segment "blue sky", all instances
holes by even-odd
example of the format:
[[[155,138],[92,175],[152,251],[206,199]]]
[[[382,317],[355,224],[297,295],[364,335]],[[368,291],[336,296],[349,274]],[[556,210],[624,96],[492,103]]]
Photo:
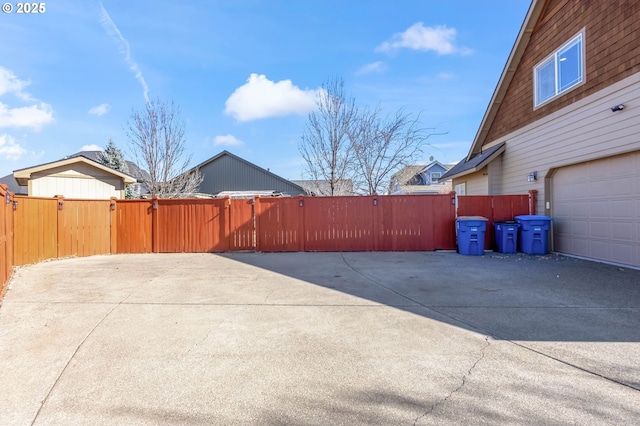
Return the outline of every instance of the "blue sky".
[[[317,90],[328,78],[339,77],[360,106],[378,106],[390,114],[400,108],[421,116],[423,126],[447,134],[431,137],[422,162],[432,156],[444,164],[460,160],[468,151],[528,9],[531,0],[351,0],[346,0],[92,1],[57,1],[46,2],[42,14],[0,13],[0,177],[19,169],[58,159],[90,146],[104,147],[111,138],[127,155],[130,151],[124,128],[133,110],[143,109],[147,98],[173,101],[181,107],[193,166],[225,149],[288,179],[300,179],[304,165],[297,147]]]

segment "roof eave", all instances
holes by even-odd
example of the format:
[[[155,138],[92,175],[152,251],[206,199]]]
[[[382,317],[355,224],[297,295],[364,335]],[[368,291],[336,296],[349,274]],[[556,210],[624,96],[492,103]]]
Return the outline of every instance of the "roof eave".
[[[77,156],[75,157],[71,157],[56,161],[14,171],[13,175],[19,185],[24,186],[28,185],[28,181],[33,173],[53,168],[80,162],[84,163],[119,177],[127,184],[137,183],[137,179],[129,175],[110,168],[102,164],[83,156]]]
[[[467,169],[461,171],[454,174],[445,173],[441,178],[447,180],[457,178],[480,171],[481,170],[499,156],[505,152],[506,148],[506,143],[503,142],[494,152],[474,167]]]

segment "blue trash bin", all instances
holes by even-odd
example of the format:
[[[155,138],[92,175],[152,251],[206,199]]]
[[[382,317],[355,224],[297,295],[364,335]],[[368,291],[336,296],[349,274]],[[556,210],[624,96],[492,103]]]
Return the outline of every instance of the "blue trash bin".
[[[526,254],[538,254],[543,255],[548,253],[548,237],[550,226],[551,217],[540,215],[521,215],[514,218],[520,225],[520,247],[522,252]]]
[[[494,222],[495,232],[495,238],[498,250],[501,253],[516,253],[517,249],[519,223],[513,222]]]
[[[487,218],[479,216],[461,216],[456,220],[456,224],[458,244],[458,252],[463,255],[484,255],[484,247],[486,226]]]

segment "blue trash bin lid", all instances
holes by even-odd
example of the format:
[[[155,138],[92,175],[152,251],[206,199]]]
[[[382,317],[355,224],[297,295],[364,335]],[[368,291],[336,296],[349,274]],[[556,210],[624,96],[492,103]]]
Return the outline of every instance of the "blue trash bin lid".
[[[519,215],[521,216],[517,216],[514,218],[518,221],[537,220],[552,220],[552,218],[548,216],[542,215]]]

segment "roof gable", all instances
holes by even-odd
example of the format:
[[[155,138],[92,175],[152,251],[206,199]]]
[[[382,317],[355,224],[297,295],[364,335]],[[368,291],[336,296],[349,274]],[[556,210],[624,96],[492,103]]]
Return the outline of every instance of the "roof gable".
[[[79,163],[83,163],[91,167],[115,176],[123,180],[127,184],[135,183],[138,181],[135,178],[129,175],[115,170],[95,161],[81,155],[76,155],[78,156],[64,158],[64,159],[38,165],[23,169],[15,170],[13,175],[18,184],[25,187],[33,174],[60,167]]]
[[[203,181],[200,187],[200,192],[216,194],[222,191],[271,190],[288,193],[293,195],[304,194],[304,189],[298,185],[250,162],[225,150],[194,167],[188,172],[198,169],[203,176]]]
[[[466,159],[468,162],[476,154],[480,152],[488,134],[494,119],[507,92],[508,87],[513,79],[523,55],[526,49],[537,22],[542,13],[545,9],[546,0],[533,0],[510,54],[491,99]]]

